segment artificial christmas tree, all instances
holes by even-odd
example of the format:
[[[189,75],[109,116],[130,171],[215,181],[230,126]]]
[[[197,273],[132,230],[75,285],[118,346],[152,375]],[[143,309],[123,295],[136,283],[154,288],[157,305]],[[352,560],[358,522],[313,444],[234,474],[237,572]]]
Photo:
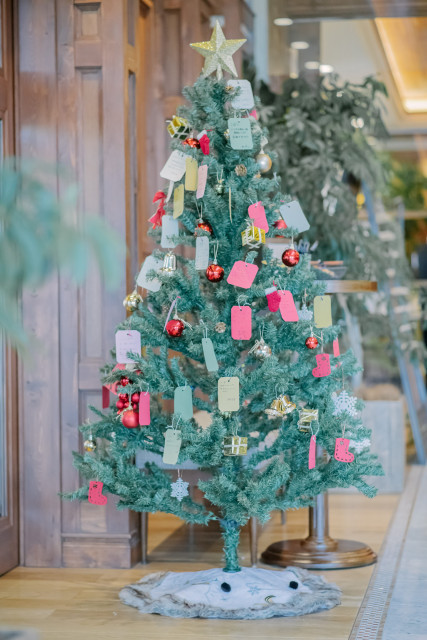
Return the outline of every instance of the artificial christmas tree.
[[[332,486],[354,486],[370,497],[376,492],[362,478],[381,471],[368,450],[350,452],[354,443],[369,437],[356,412],[335,413],[332,393],[343,389],[345,378],[353,372],[355,360],[351,353],[328,352],[340,330],[332,324],[330,300],[324,294],[324,285],[315,281],[308,255],[300,255],[292,244],[299,228],[290,226],[281,232],[291,240],[282,261],[274,259],[262,240],[275,233],[273,224],[291,198],[280,194],[278,180],[263,178],[256,159],[267,141],[257,121],[251,89],[242,81],[212,79],[207,75],[221,67],[233,72],[228,53],[239,41],[225,41],[218,23],[210,43],[200,43],[194,48],[207,52],[206,70],[193,86],[184,90],[189,106],[180,108],[179,123],[189,133],[184,141],[208,138],[203,145],[185,144],[173,128],[173,151],[160,175],[169,181],[168,196],[155,194],[160,206],[153,218],[153,234],[168,254],[157,250],[145,260],[136,282],[149,291],[147,296],[121,325],[116,335],[115,363],[105,366],[102,384],[120,395],[107,412],[96,411],[98,422],[80,428],[86,438],[107,440],[109,445],[84,454],[75,454],[75,464],[83,476],[119,498],[118,508],[149,512],[160,511],[175,514],[188,522],[206,524],[214,518],[220,521],[224,543],[224,584],[228,573],[240,572],[238,546],[241,527],[252,517],[266,523],[271,512],[310,505],[314,497]],[[198,482],[206,501],[196,503],[188,493],[183,471],[172,487],[169,473],[150,461],[142,471],[135,466],[135,455],[143,459],[144,454],[163,456],[162,467],[189,461],[211,474],[210,479]],[[258,614],[227,613],[224,617],[268,617],[272,615],[294,615],[314,610],[314,603],[288,613],[262,596]],[[196,246],[195,260],[176,254],[176,268],[170,269],[170,251],[179,245]],[[211,424],[203,429],[194,418],[193,409],[209,412]],[[173,615],[188,615],[169,605],[143,609]],[[87,500],[89,486],[84,486],[68,497]],[[319,608],[336,605],[338,600],[319,597]],[[137,413],[140,427],[127,423],[126,413]],[[174,399],[174,413],[166,411],[163,400]],[[149,411],[141,418],[141,405],[149,397]],[[324,449],[325,454],[316,458],[316,444]],[[178,592],[182,586],[181,574],[176,574]],[[204,615],[203,611],[196,607],[190,615]],[[291,600],[298,588],[290,586]],[[216,576],[196,579],[218,581]],[[222,615],[218,604],[213,615]]]

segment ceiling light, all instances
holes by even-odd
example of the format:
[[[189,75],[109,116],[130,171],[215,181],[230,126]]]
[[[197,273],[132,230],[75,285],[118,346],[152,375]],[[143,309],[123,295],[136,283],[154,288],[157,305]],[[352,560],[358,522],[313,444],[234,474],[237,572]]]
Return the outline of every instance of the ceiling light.
[[[326,64],[320,64],[319,69],[320,73],[326,74],[331,73],[334,71],[334,67],[332,65]]]
[[[309,43],[304,41],[295,41],[291,43],[290,46],[293,49],[300,50],[304,50],[309,48]]]
[[[318,70],[320,65],[318,61],[307,61],[304,65],[306,69],[311,70]]]
[[[289,18],[284,17],[282,18],[278,18],[274,19],[274,24],[278,26],[289,26],[293,24],[293,20]]]

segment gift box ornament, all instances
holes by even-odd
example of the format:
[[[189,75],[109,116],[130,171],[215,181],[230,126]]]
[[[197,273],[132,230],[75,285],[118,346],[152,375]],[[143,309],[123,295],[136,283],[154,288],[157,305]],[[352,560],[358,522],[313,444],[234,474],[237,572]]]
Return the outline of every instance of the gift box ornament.
[[[184,118],[175,115],[169,123],[167,129],[171,137],[180,139],[185,140],[190,133],[190,129],[188,121]]]
[[[295,410],[296,404],[291,402],[288,396],[284,395],[280,395],[279,397],[274,400],[269,408],[265,409],[265,414],[275,417],[285,417],[289,413]]]
[[[225,456],[231,456],[246,455],[247,451],[247,437],[233,436],[226,436],[223,441],[223,451]]]
[[[247,246],[251,248],[257,248],[265,243],[265,231],[262,229],[253,225],[244,230],[241,234],[242,238],[242,245]]]
[[[318,410],[316,409],[304,408],[299,411],[299,419],[297,425],[299,430],[303,432],[311,432],[311,423],[318,420]]]

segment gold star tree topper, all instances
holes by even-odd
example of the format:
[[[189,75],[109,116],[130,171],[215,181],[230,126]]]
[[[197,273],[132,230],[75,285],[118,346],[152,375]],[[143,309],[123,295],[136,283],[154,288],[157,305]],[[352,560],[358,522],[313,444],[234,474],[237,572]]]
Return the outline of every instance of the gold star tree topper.
[[[218,20],[217,19],[210,41],[189,44],[191,47],[205,57],[205,63],[202,72],[202,76],[205,77],[216,71],[218,80],[221,80],[223,75],[222,71],[223,69],[236,77],[238,74],[232,56],[246,41],[246,39],[238,39],[226,40]]]

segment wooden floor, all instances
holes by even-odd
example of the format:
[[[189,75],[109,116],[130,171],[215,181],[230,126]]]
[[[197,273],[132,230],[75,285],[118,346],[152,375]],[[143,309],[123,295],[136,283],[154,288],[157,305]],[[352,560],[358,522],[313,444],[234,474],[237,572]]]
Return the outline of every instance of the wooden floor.
[[[136,610],[121,604],[117,595],[121,587],[137,580],[148,572],[163,570],[189,570],[204,569],[220,565],[220,546],[216,532],[195,527],[192,535],[180,521],[172,516],[150,516],[149,549],[151,564],[127,570],[55,569],[35,569],[20,567],[0,579],[0,626],[29,627],[39,630],[41,640],[137,640],[164,639],[173,634],[174,638],[213,640],[223,638],[250,639],[347,640],[371,575],[372,567],[357,569],[324,572],[328,580],[336,582],[343,591],[342,605],[329,611],[298,618],[277,618],[264,621],[230,621],[191,619],[187,620],[165,618],[153,615],[142,615]],[[360,495],[331,495],[330,501],[331,534],[335,537],[354,539],[368,543],[374,550],[379,551],[399,496],[379,496],[372,501]],[[273,541],[306,535],[307,513],[303,510],[288,514],[287,525],[281,527],[279,514],[275,513],[260,535],[260,552]],[[249,565],[248,537],[244,532],[241,546],[242,563]]]

